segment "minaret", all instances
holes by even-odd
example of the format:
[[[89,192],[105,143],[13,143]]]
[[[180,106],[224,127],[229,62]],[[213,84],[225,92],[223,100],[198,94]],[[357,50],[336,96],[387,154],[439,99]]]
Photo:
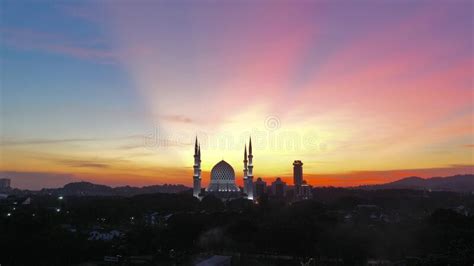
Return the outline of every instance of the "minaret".
[[[248,199],[254,200],[253,199],[253,164],[252,145],[251,139],[250,137],[249,146],[248,164],[247,181],[247,194],[246,192]]]
[[[252,150],[252,146],[251,137],[249,143],[249,147],[248,164],[248,177],[253,177],[253,159]]]
[[[201,191],[201,162],[200,145],[198,145],[197,136],[196,137],[194,151],[194,162],[193,169],[194,167],[193,184],[193,196],[199,198],[200,198],[199,195]]]
[[[248,173],[247,162],[247,147],[245,143],[244,156],[243,164],[244,162],[243,177],[244,191],[242,191],[246,194],[248,194],[247,173]]]
[[[201,155],[200,142],[198,145],[198,150],[199,166],[199,177],[201,181]]]

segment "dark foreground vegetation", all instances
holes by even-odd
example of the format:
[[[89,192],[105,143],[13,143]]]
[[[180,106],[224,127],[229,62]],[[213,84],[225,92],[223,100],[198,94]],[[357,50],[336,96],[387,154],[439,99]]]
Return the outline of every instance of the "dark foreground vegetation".
[[[79,197],[33,196],[29,199],[12,197],[2,200],[0,206],[0,265],[9,265],[192,265],[201,258],[214,254],[232,256],[232,265],[299,265],[303,262],[315,265],[474,265],[474,195],[445,192],[433,192],[402,190],[384,190],[370,191],[327,188],[315,189],[313,200],[290,203],[286,200],[261,198],[257,204],[241,199],[224,203],[211,196],[199,201],[187,193],[179,194],[152,194],[129,197]]]

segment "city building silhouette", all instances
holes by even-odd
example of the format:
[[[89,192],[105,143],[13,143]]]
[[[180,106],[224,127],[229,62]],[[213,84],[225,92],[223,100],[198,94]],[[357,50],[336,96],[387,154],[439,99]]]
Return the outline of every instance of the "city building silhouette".
[[[275,181],[273,183],[272,181],[271,187],[272,195],[275,197],[282,198],[286,196],[286,192],[287,188],[286,183],[282,181],[280,177],[277,177]]]
[[[260,176],[256,181],[255,184],[255,196],[256,198],[260,198],[262,196],[266,193],[266,185],[267,187],[265,180],[264,182]]]

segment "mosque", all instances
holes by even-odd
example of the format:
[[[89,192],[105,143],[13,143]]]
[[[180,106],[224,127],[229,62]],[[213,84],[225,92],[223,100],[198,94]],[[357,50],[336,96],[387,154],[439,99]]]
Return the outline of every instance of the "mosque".
[[[207,194],[212,194],[222,199],[231,199],[243,197],[253,201],[253,166],[252,143],[250,138],[249,143],[249,152],[247,156],[247,147],[245,144],[244,155],[244,160],[243,181],[244,187],[242,192],[235,182],[235,172],[233,168],[230,164],[223,160],[219,162],[212,168],[210,176],[210,182],[208,186],[204,191],[201,187],[201,182],[202,178],[201,173],[201,154],[200,145],[196,137],[194,152],[194,162],[193,169],[194,167],[193,184],[193,196],[200,199]]]

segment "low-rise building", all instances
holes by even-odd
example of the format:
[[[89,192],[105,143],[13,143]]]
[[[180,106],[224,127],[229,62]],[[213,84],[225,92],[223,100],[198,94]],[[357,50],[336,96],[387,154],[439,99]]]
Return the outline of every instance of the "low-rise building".
[[[255,194],[256,198],[262,197],[261,196],[266,193],[266,182],[261,179],[263,178],[259,177],[255,183]]]
[[[312,186],[306,183],[308,182],[304,181],[303,181],[300,187],[299,191],[297,191],[297,198],[300,200],[311,199],[312,197]]]
[[[277,177],[275,181],[274,182],[273,181],[271,186],[272,194],[275,197],[282,198],[286,196],[286,183],[282,181],[280,177]]]

